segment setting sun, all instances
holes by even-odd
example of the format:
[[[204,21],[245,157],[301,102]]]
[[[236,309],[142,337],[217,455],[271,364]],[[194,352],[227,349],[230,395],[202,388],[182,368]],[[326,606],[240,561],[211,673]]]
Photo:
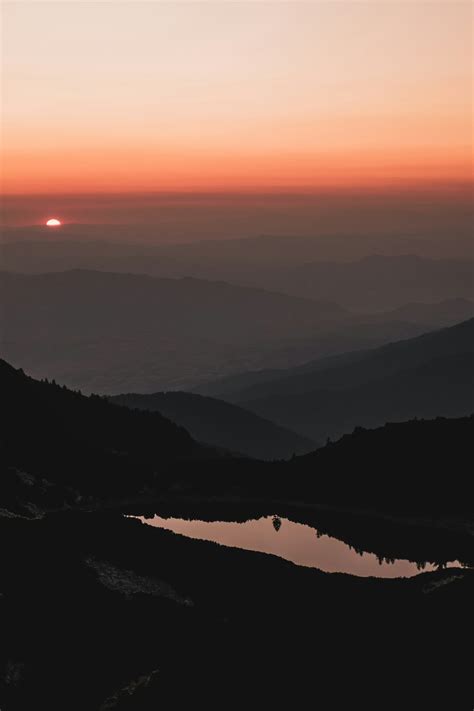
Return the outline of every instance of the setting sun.
[[[50,219],[46,222],[46,226],[52,227],[61,226],[61,224],[60,220],[53,218],[51,219]]]

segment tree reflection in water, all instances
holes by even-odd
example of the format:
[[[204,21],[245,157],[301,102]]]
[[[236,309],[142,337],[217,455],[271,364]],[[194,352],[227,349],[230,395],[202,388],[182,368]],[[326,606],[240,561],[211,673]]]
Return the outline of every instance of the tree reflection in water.
[[[275,530],[277,532],[280,530],[282,523],[281,519],[277,516],[274,516],[272,520],[272,523]]]
[[[222,545],[261,552],[278,556],[299,565],[318,568],[328,572],[341,572],[359,576],[388,577],[409,577],[415,575],[421,570],[436,570],[441,561],[411,560],[389,554],[369,552],[360,545],[355,545],[323,532],[307,524],[301,523],[273,514],[258,518],[239,522],[218,520],[204,520],[173,518],[163,518],[156,515],[152,518],[141,518],[147,524],[167,529],[188,537],[216,542]],[[456,562],[446,562],[449,566],[461,564]]]

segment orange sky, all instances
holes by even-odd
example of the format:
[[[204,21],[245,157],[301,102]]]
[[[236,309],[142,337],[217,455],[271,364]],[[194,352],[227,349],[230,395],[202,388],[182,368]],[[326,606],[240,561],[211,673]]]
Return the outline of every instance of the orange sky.
[[[443,183],[472,180],[472,7],[470,2],[401,0],[285,2],[78,2],[8,2],[3,5],[2,112],[3,188],[6,193],[163,190],[349,187]]]

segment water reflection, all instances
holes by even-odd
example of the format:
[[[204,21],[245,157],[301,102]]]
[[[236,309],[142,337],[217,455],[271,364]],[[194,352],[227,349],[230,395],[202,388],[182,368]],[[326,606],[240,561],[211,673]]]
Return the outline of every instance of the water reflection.
[[[389,560],[377,557],[375,554],[358,551],[336,538],[318,532],[308,525],[294,522],[288,519],[275,516],[267,516],[239,523],[235,522],[188,520],[176,518],[163,518],[156,515],[151,518],[140,517],[142,521],[150,525],[170,530],[188,537],[216,542],[223,545],[272,554],[300,565],[317,568],[329,572],[341,572],[359,576],[394,577],[410,577],[420,572],[421,568],[427,571],[437,569],[432,565],[423,566],[406,560]],[[460,564],[451,562],[450,566]]]

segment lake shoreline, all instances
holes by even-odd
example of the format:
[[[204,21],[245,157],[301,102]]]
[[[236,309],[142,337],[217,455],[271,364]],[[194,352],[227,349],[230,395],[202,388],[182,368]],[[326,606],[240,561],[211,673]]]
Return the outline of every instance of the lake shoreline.
[[[118,513],[68,511],[35,520],[1,519],[0,526],[4,541],[15,539],[15,554],[4,547],[0,556],[4,580],[0,605],[4,629],[1,660],[18,670],[19,685],[5,689],[15,693],[21,708],[31,708],[34,698],[48,699],[49,709],[154,709],[160,702],[174,708],[184,708],[196,698],[196,684],[205,683],[210,704],[230,701],[240,665],[246,664],[245,684],[234,692],[245,709],[244,696],[254,684],[270,698],[279,690],[267,691],[265,677],[277,674],[288,691],[299,678],[301,692],[310,693],[316,673],[319,699],[342,693],[330,685],[336,673],[332,659],[337,656],[337,677],[352,678],[367,671],[384,679],[388,668],[398,665],[399,688],[407,693],[414,668],[433,672],[443,658],[443,689],[456,687],[456,696],[468,698],[467,679],[458,680],[464,656],[459,640],[459,623],[467,623],[474,589],[474,570],[453,569],[422,573],[412,578],[365,578],[302,567],[270,555],[233,549],[155,529]],[[160,670],[143,689],[140,684],[124,705],[106,707],[103,703],[139,677],[150,675],[156,669]],[[262,640],[278,639],[279,658],[261,656]],[[358,652],[362,634],[368,647],[363,659]],[[382,638],[381,615],[383,620],[384,656],[381,660],[377,651]],[[75,639],[64,651],[62,641],[66,637]],[[49,641],[47,651],[40,642],[46,636]],[[188,680],[188,684],[175,684],[179,678]],[[416,645],[409,641],[416,632]],[[100,662],[106,656],[106,668]]]

